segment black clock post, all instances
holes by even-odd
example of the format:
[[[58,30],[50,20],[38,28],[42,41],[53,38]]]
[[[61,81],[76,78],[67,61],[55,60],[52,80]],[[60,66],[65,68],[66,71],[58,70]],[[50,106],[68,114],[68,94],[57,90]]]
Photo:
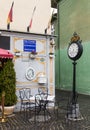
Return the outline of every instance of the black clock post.
[[[71,120],[77,120],[81,118],[81,115],[79,109],[79,105],[77,101],[76,85],[76,66],[77,62],[76,61],[81,57],[83,50],[83,49],[79,35],[76,34],[78,33],[74,33],[72,39],[71,37],[71,41],[68,47],[68,52],[67,50],[68,56],[72,61],[73,59],[72,65],[73,63],[73,82],[72,95],[70,101],[68,102],[67,111],[67,118]]]
[[[76,104],[77,103],[77,99],[76,88],[76,64],[77,64],[75,60],[72,64],[73,64],[73,83],[72,96],[72,104]]]

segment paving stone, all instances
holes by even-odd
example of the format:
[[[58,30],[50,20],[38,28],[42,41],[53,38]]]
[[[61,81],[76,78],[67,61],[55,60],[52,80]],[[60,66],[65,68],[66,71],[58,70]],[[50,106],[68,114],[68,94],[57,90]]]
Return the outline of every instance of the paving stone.
[[[7,122],[4,123],[0,122],[0,130],[90,130],[90,96],[80,95],[79,93],[78,97],[78,101],[80,108],[80,112],[82,115],[83,119],[79,120],[68,120],[66,114],[67,116],[67,106],[69,98],[70,98],[71,92],[62,91],[60,90],[56,90],[56,100],[59,104],[58,112],[58,116],[52,112],[50,113],[52,113],[52,117],[48,120],[46,122],[42,121],[38,121],[34,122],[35,121],[29,120],[32,118],[33,120],[34,113],[29,114],[29,111],[26,112],[28,113],[21,112],[23,113],[17,112],[15,113],[11,116],[7,117]]]

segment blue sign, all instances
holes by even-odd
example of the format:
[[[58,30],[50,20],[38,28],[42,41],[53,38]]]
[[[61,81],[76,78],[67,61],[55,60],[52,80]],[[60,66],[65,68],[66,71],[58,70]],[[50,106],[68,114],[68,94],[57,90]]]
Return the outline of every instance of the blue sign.
[[[24,43],[23,48],[24,51],[28,52],[32,52],[32,51],[36,52],[36,40],[24,40],[23,43]]]

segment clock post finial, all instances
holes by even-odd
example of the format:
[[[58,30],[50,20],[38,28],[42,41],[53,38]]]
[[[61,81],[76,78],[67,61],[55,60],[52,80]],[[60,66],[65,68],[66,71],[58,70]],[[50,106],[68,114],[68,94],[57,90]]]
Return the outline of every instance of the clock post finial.
[[[80,36],[75,32],[74,32],[72,37],[71,38],[71,42],[73,43],[74,42],[78,42],[80,40]]]

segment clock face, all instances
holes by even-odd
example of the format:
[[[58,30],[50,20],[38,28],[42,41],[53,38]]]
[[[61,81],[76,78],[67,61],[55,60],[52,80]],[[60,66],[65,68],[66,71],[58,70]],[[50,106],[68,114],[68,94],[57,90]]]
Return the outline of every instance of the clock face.
[[[72,43],[69,47],[68,50],[68,54],[70,58],[73,58],[77,56],[79,49],[77,44],[76,43]]]

